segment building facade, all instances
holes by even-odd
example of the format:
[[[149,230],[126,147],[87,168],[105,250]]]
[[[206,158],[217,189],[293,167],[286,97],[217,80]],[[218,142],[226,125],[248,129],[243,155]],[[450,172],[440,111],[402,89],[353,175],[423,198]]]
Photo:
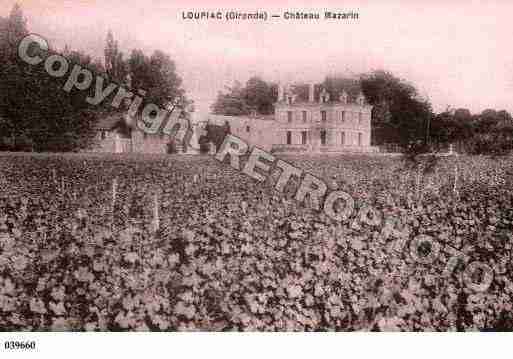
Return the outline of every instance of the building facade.
[[[315,97],[313,85],[309,85],[309,92],[307,101],[297,99],[290,89],[280,87],[277,103],[275,105],[276,141],[272,148],[277,151],[294,152],[375,152],[375,148],[371,147],[371,116],[372,106],[368,105],[362,93],[352,99],[344,90],[335,100],[330,95],[325,89],[321,89]]]
[[[123,115],[115,114],[101,119],[96,126],[96,137],[93,145],[91,151],[95,152],[114,153],[169,153],[170,149],[169,145],[170,141],[170,137],[164,134],[160,135],[149,135],[130,127],[125,119]]]
[[[259,116],[255,115],[251,116],[230,116],[209,114],[206,122],[220,126],[224,126],[227,122],[229,126],[231,134],[241,139],[251,147],[255,146],[267,151],[271,151],[273,146],[278,142],[276,121],[274,120],[274,116]]]

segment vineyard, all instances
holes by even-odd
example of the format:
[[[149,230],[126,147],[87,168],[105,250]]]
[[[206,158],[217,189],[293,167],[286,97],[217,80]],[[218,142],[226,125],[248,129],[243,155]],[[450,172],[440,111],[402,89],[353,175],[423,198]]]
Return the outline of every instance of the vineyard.
[[[296,182],[291,183],[283,194],[272,190],[278,173],[274,173],[262,184],[207,156],[159,156],[155,155],[107,156],[83,154],[56,155],[0,154],[0,329],[5,330],[138,330],[221,331],[416,330],[436,331],[513,330],[513,271],[511,260],[513,237],[513,162],[511,158],[465,157],[440,158],[431,168],[420,168],[397,157],[336,156],[286,157],[288,161],[352,196],[356,209],[347,221],[339,223],[293,199]],[[493,271],[487,290],[476,290],[465,281],[468,265],[460,261],[448,275],[444,273],[455,249],[473,261],[485,262]],[[435,238],[441,250],[432,262],[420,261],[410,254],[409,244],[419,234]],[[371,206],[381,221],[360,221],[358,209]],[[392,235],[384,232],[384,218],[396,217],[400,223]],[[404,233],[405,247],[397,249],[398,232]],[[477,283],[483,275],[473,273]]]

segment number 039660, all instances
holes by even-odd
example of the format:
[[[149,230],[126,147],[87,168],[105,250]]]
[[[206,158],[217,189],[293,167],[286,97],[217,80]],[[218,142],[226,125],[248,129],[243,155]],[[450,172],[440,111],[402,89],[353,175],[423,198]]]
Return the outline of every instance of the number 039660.
[[[4,344],[4,348],[7,350],[35,350],[36,346],[36,342],[34,341],[5,341]]]

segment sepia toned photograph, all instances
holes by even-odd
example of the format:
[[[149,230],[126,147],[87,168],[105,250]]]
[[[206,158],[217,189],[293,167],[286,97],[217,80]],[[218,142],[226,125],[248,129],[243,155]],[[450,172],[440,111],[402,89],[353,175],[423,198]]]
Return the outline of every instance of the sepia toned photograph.
[[[4,353],[37,351],[44,341],[15,335],[21,332],[368,332],[509,332],[513,330],[513,53],[511,49],[513,4],[505,1],[368,1],[312,3],[271,2],[128,0],[0,0],[0,331],[10,334],[0,343]]]

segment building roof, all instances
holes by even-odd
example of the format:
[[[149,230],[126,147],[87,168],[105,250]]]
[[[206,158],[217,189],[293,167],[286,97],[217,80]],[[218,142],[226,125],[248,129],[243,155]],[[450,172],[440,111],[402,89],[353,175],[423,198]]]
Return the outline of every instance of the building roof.
[[[360,105],[354,102],[344,103],[337,100],[331,100],[327,102],[317,102],[299,101],[293,102],[290,104],[284,101],[277,102],[275,105],[277,107],[328,107],[345,106],[352,107],[350,106],[357,107],[372,107],[367,103],[363,104],[365,105]]]
[[[349,78],[342,78],[338,79],[330,79],[328,84],[324,83],[320,84],[290,84],[284,87],[284,94],[295,95],[295,103],[305,105],[321,103],[321,94],[324,90],[330,97],[330,101],[327,103],[334,103],[332,104],[340,103],[339,98],[344,92],[347,97],[347,104],[356,104],[356,100],[362,93],[361,85],[358,80]],[[309,95],[310,89],[309,85],[313,85],[313,102],[310,102]],[[283,101],[278,101],[278,103],[283,102]]]
[[[253,122],[253,123],[257,122],[261,124],[271,124],[274,119],[274,115],[258,115],[254,117],[250,116],[231,116],[212,114],[207,114],[207,120],[212,124],[219,125],[223,125],[227,122],[233,124],[237,123],[244,124],[249,121]]]

